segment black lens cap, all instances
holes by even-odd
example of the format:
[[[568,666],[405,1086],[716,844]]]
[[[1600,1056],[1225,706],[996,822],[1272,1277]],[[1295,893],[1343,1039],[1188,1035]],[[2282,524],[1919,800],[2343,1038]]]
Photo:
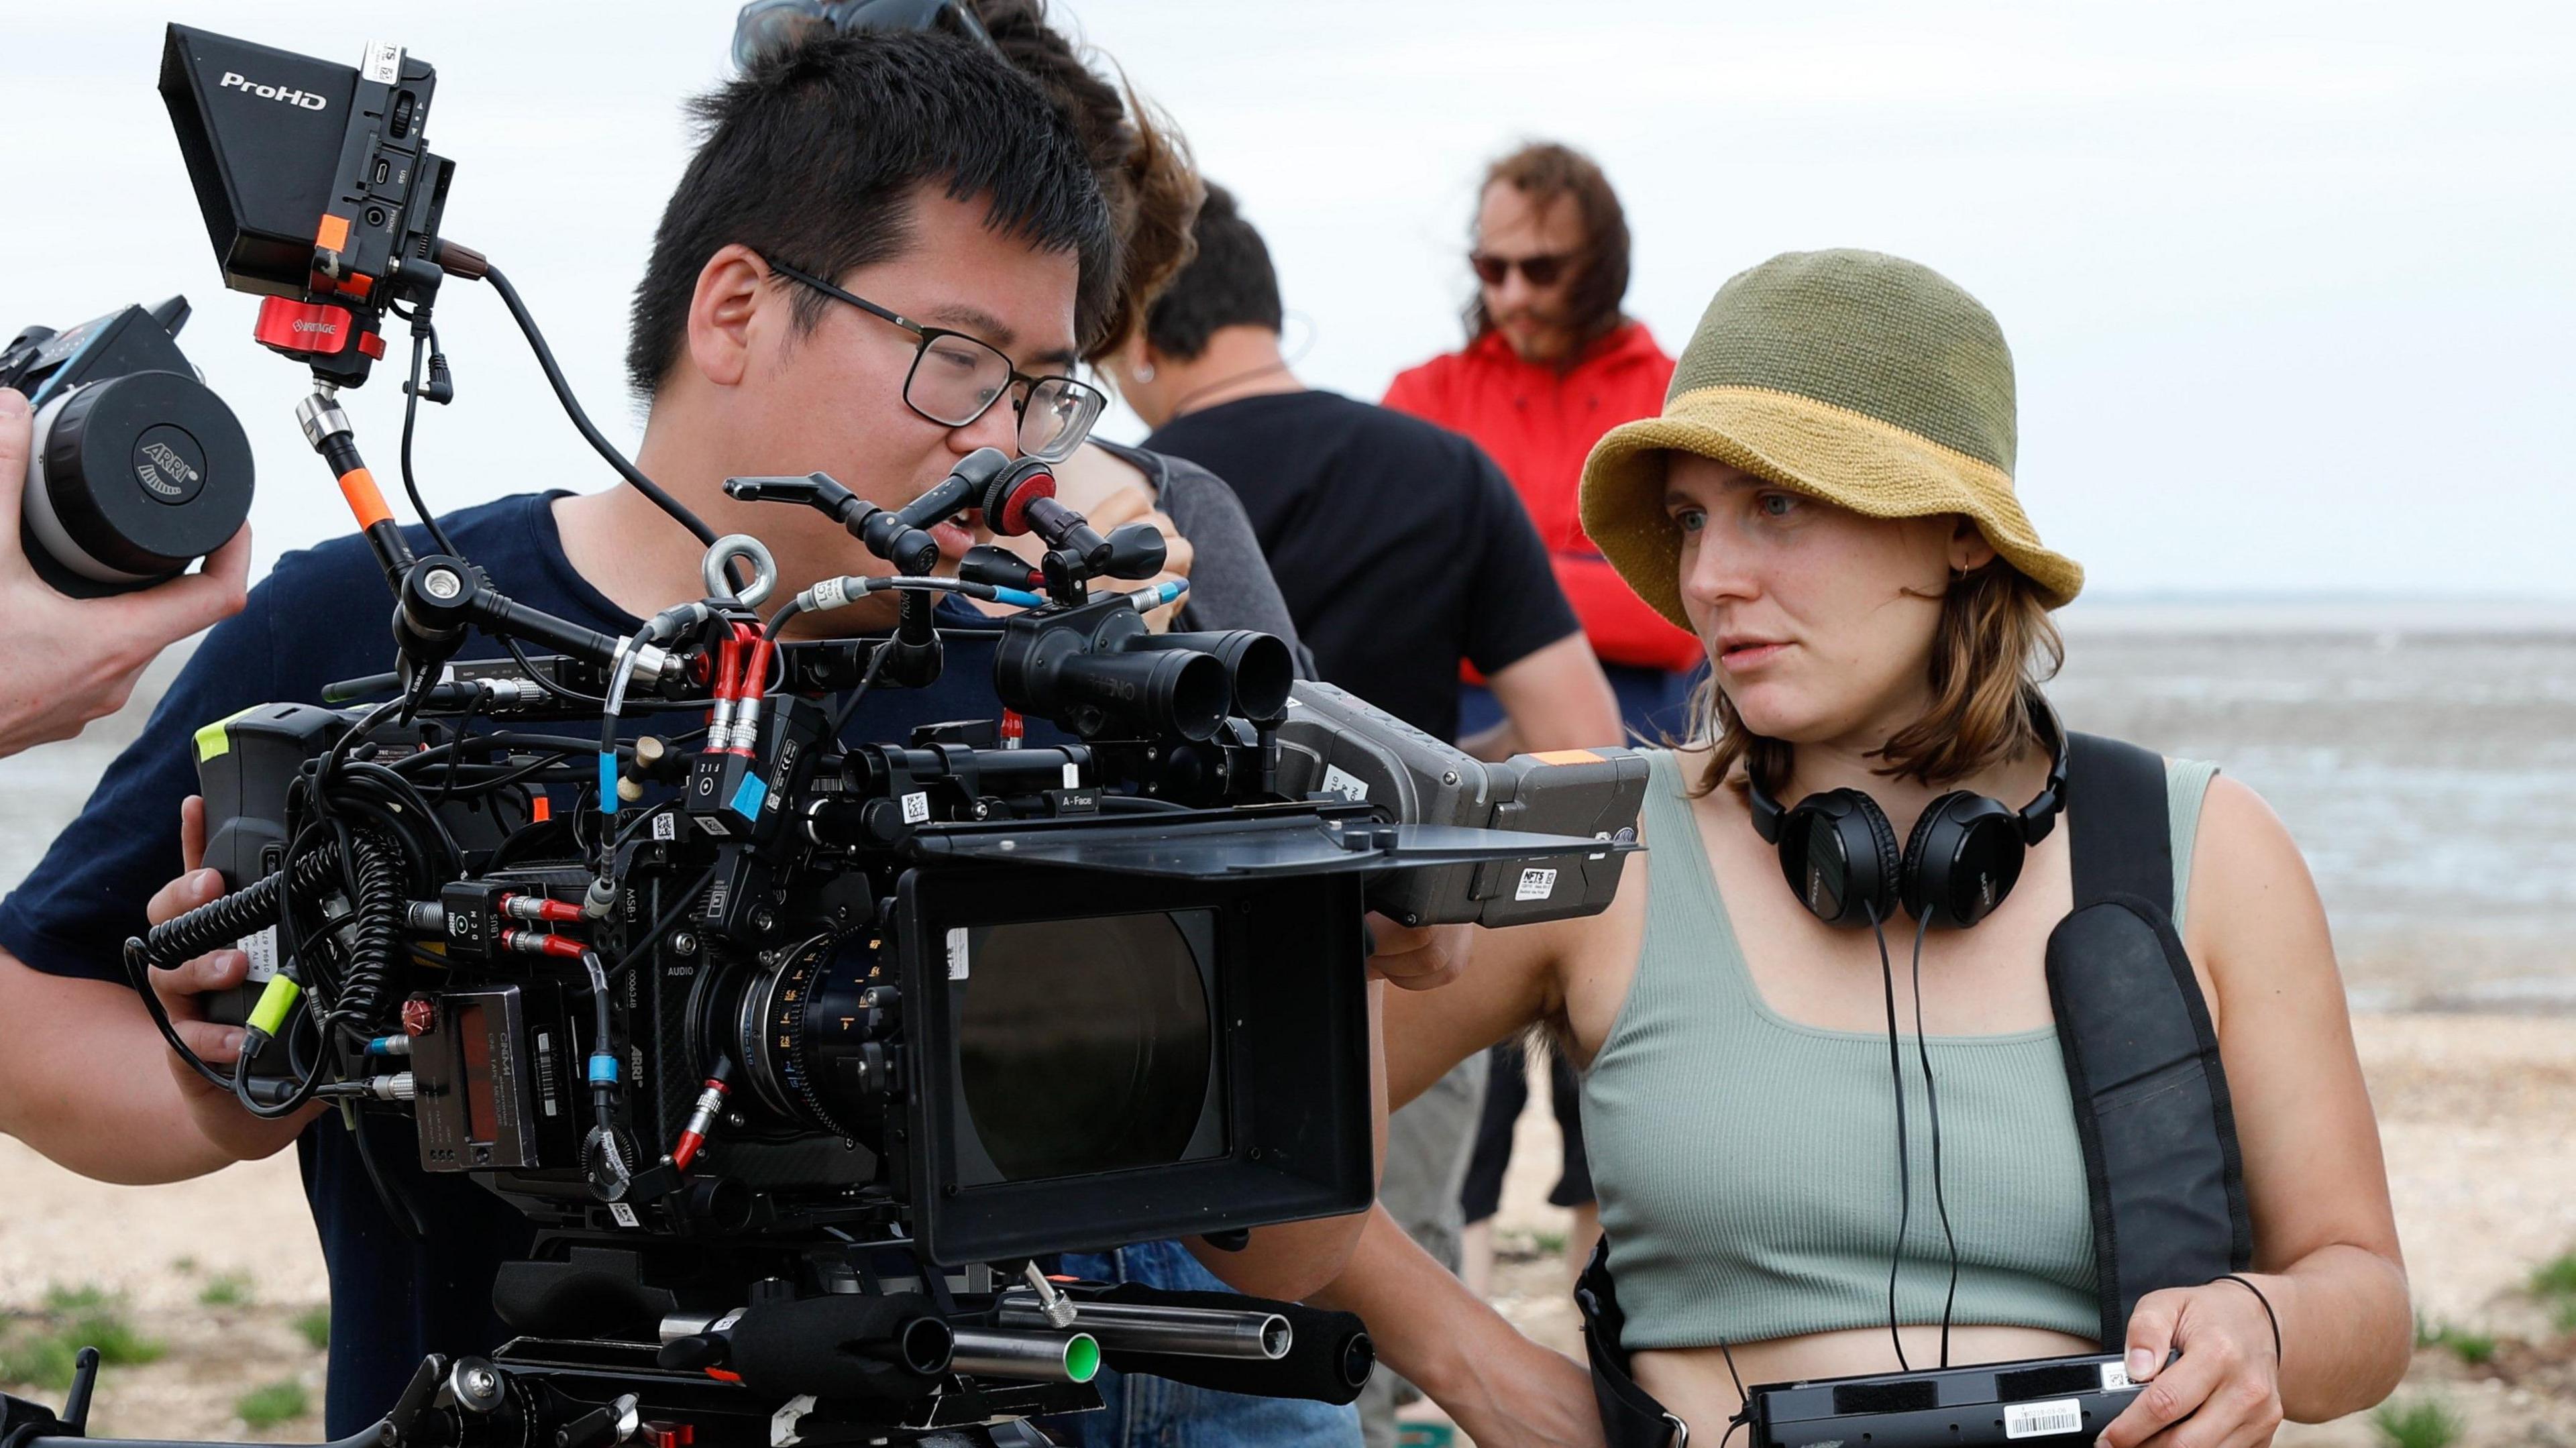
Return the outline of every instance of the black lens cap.
[[[148,370],[83,385],[64,400],[46,431],[40,473],[53,513],[76,551],[87,556],[50,559],[75,578],[78,593],[102,593],[137,588],[176,573],[232,537],[247,516],[253,493],[253,458],[246,434],[223,401],[193,376]],[[98,576],[103,572],[134,576],[128,580]]]

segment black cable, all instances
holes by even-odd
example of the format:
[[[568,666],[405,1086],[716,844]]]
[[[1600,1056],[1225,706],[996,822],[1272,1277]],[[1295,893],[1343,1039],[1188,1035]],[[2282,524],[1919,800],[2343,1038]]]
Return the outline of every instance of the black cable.
[[[444,780],[437,795],[436,804],[444,804],[454,796],[458,770],[473,723],[483,701],[483,691],[477,690],[468,702],[465,712],[454,726],[454,741],[450,748]]]
[[[889,638],[878,645],[860,682],[846,699],[837,707],[828,724],[826,738],[837,744],[844,726],[876,681],[895,646],[894,640]]]
[[[423,314],[414,318],[412,359],[399,450],[401,481],[417,516],[441,552],[452,557],[463,557],[425,503],[415,480],[413,465],[413,442],[425,351],[436,349],[436,331]]]
[[[604,697],[573,689],[541,674],[517,640],[505,635],[500,640],[526,676],[547,692],[559,698],[585,706],[602,707],[605,703]]]
[[[1885,938],[1883,924],[1872,906],[1865,905],[1881,958],[1892,1082],[1895,1098],[1896,1146],[1900,1195],[1900,1218],[1891,1260],[1888,1290],[1889,1329],[1901,1371],[1911,1371],[1901,1340],[1896,1297],[1899,1271],[1910,1220],[1910,1155],[1907,1142],[1907,1120],[1901,1072],[1901,1052],[1893,987],[1892,962]]]
[[[1929,924],[1929,909],[1918,922],[1913,951],[1911,971],[1918,1053],[1923,1073],[1930,1130],[1935,1200],[1949,1259],[1949,1280],[1942,1317],[1939,1368],[1949,1368],[1949,1340],[1959,1269],[1959,1253],[1946,1209],[1942,1165],[1942,1139],[1934,1078],[1925,1037],[1921,980],[1922,951]]]
[[[388,1218],[414,1244],[424,1243],[428,1229],[408,1195],[394,1189],[378,1166],[364,1127],[365,1113],[344,1105],[346,1128],[354,1139],[360,1161],[367,1177]]]
[[[1724,1448],[1738,1428],[1749,1426],[1752,1416],[1752,1408],[1731,1355],[1731,1346],[1722,1337],[1718,1342],[1738,1398],[1738,1408],[1718,1442],[1718,1448]],[[1686,1443],[1687,1433],[1682,1439]]]
[[[712,546],[716,536],[698,516],[643,473],[598,431],[573,395],[532,315],[499,267],[487,265],[483,278],[497,291],[528,342],[555,396],[583,438],[629,483],[692,534],[703,545]]]

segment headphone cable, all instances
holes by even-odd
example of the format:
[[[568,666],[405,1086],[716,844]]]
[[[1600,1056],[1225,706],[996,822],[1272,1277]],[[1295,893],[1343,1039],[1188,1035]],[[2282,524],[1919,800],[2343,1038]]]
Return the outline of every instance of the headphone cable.
[[[1959,1270],[1959,1253],[1946,1208],[1943,1184],[1941,1128],[1938,1115],[1937,1094],[1925,1036],[1921,981],[1922,952],[1929,924],[1929,911],[1917,922],[1911,968],[1918,1053],[1923,1073],[1931,1138],[1934,1196],[1949,1259],[1949,1280],[1941,1323],[1940,1368],[1949,1368],[1949,1338]]]
[[[1911,1372],[1902,1342],[1897,1309],[1897,1282],[1910,1220],[1910,1156],[1907,1140],[1907,1121],[1901,1067],[1901,1055],[1893,981],[1892,963],[1882,922],[1873,904],[1864,904],[1881,956],[1892,1086],[1895,1098],[1896,1144],[1900,1201],[1900,1219],[1891,1256],[1888,1290],[1888,1322],[1900,1370]]]

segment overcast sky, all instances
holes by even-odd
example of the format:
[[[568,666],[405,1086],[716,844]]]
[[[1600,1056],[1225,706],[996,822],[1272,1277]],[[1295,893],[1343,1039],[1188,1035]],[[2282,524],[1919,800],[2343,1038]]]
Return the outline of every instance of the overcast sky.
[[[1777,251],[1839,245],[1892,250],[1945,271],[1998,313],[2020,368],[2020,490],[2046,540],[2086,563],[2096,593],[2342,593],[2576,597],[2576,7],[2561,4],[2279,3],[1445,3],[1080,0],[1056,8],[1178,119],[1208,173],[1239,193],[1278,256],[1306,379],[1373,399],[1397,369],[1458,344],[1467,220],[1481,163],[1526,136],[1558,137],[1593,151],[1624,195],[1637,248],[1629,309],[1676,351],[1719,281]],[[299,2],[12,4],[0,9],[0,93],[17,122],[0,157],[0,336],[185,291],[198,310],[183,340],[259,448],[258,563],[349,527],[335,490],[292,424],[303,374],[247,339],[255,301],[222,291],[154,82],[168,19],[352,63],[370,38],[401,44],[440,71],[429,136],[458,166],[445,231],[507,266],[602,425],[630,442],[638,419],[619,382],[625,301],[687,147],[679,101],[724,76],[734,5],[714,1],[317,7]],[[459,283],[439,313],[460,400],[425,419],[419,457],[433,505],[445,509],[532,487],[598,488],[606,474],[561,418],[495,296]],[[401,396],[393,368],[351,399],[362,442],[390,474]]]

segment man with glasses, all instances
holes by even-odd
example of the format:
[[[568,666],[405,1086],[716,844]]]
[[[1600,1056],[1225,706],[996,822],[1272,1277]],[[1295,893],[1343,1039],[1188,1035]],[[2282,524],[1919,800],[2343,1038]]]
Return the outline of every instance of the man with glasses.
[[[1619,200],[1596,162],[1560,143],[1531,143],[1495,162],[1484,176],[1469,262],[1479,288],[1466,313],[1469,345],[1398,375],[1383,403],[1459,432],[1476,441],[1506,471],[1549,550],[1553,570],[1616,694],[1624,726],[1651,739],[1686,729],[1688,684],[1705,655],[1697,641],[1636,599],[1584,534],[1577,511],[1581,468],[1594,443],[1614,425],[1659,413],[1675,366],[1642,325],[1620,311],[1630,274],[1629,233]],[[1522,1051],[1509,1043],[1494,1049],[1483,1118],[1465,1180],[1462,1278],[1481,1293],[1490,1271],[1492,1223],[1511,1149],[1512,1127],[1528,1099]],[[1597,1224],[1571,1072],[1553,1062],[1551,1102],[1564,1136],[1563,1171],[1548,1200],[1577,1213],[1566,1260],[1578,1269],[1590,1252]],[[1459,724],[1479,753],[1500,754],[1519,747],[1503,709],[1480,683],[1462,689]]]
[[[1101,409],[1100,393],[1071,378],[1080,309],[1114,281],[1112,223],[1071,125],[1032,83],[965,38],[906,34],[823,37],[766,60],[695,107],[708,131],[665,211],[633,306],[628,371],[651,408],[636,463],[717,530],[762,536],[780,565],[780,598],[834,575],[890,571],[818,513],[726,497],[726,476],[828,472],[871,503],[902,506],[981,446],[1060,458],[1080,443]],[[495,1271],[530,1245],[526,1220],[460,1175],[424,1175],[406,1134],[390,1129],[355,1138],[336,1118],[259,1121],[179,1068],[121,974],[124,937],[211,898],[190,734],[256,703],[321,700],[325,684],[389,668],[388,595],[367,547],[351,536],[282,559],[238,616],[211,633],[145,729],[25,884],[0,905],[0,1126],[67,1167],[105,1180],[164,1182],[297,1145],[334,1292],[326,1421],[332,1436],[351,1435],[389,1407],[425,1353],[487,1352],[507,1335],[490,1308]],[[447,515],[444,533],[517,600],[607,634],[630,633],[659,609],[702,595],[700,544],[639,493],[611,483],[598,492],[524,494]],[[993,715],[990,643],[959,640],[935,686],[872,693],[846,737],[901,740],[920,722]],[[213,1064],[235,1060],[242,1032],[203,1021],[197,998],[245,977],[243,953],[226,949],[153,980],[190,1047]],[[885,630],[893,611],[873,598],[821,618],[849,632]],[[952,560],[971,542],[968,516],[932,530]],[[491,657],[499,646],[476,636],[464,657]]]

